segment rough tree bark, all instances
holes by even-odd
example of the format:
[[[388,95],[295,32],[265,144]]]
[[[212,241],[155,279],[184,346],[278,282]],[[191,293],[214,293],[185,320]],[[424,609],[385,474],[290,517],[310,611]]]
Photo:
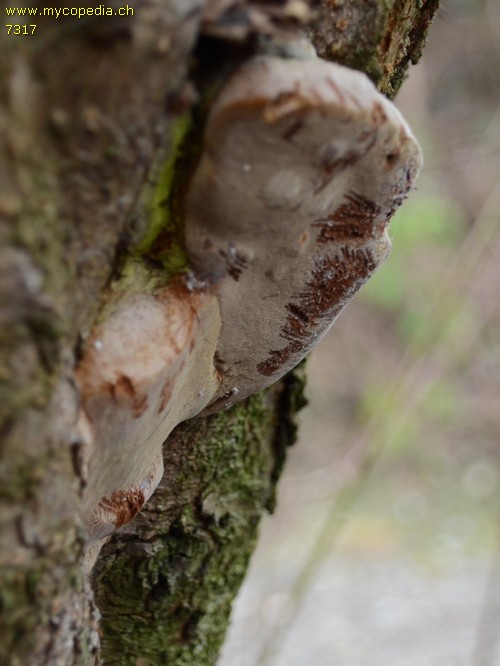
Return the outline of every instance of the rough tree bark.
[[[128,0],[135,17],[38,19],[35,36],[2,36],[0,44],[0,253],[0,382],[0,602],[1,620],[0,663],[15,666],[97,664],[202,666],[214,664],[229,620],[231,603],[242,580],[255,542],[260,515],[273,507],[274,487],[295,432],[294,414],[302,405],[303,370],[296,371],[274,386],[223,413],[179,425],[164,451],[165,478],[143,512],[105,545],[89,580],[82,568],[84,545],[78,508],[86,482],[85,452],[76,424],[80,400],[73,373],[84,342],[112,292],[113,282],[129,256],[140,256],[145,238],[156,237],[155,251],[144,258],[155,270],[159,261],[173,275],[184,265],[179,236],[176,194],[198,153],[207,90],[254,50],[256,33],[305,29],[321,56],[367,72],[383,93],[392,98],[402,82],[409,62],[416,62],[439,0],[323,0],[313,3],[310,14],[302,3],[212,2],[201,0]],[[190,140],[184,142],[189,117]]]

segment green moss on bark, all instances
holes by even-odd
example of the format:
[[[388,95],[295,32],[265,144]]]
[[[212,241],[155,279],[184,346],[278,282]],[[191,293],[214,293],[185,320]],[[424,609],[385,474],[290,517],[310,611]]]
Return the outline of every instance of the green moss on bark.
[[[395,97],[406,77],[409,65],[417,63],[420,58],[427,36],[428,31],[439,5],[439,0],[395,0],[388,6],[384,24],[384,31],[378,47],[378,56],[382,70],[382,76],[376,82],[380,90],[391,99]]]
[[[355,2],[328,0],[316,0],[314,4],[316,11],[316,18],[308,29],[308,33],[321,57],[364,72],[369,76],[381,92],[392,99],[396,94],[405,78],[409,64],[415,64],[419,59],[426,37],[428,29],[439,4],[439,0],[359,0]]]
[[[105,666],[151,666],[163,663],[178,666],[211,666],[215,664],[227,628],[232,602],[244,577],[255,544],[260,516],[273,501],[275,484],[284,459],[284,450],[295,433],[293,412],[303,404],[303,378],[298,377],[240,403],[227,412],[181,425],[170,437],[164,453],[165,473],[163,481],[145,510],[126,533],[116,536],[105,549],[96,567],[94,586],[97,601],[102,615],[103,657]]]
[[[237,406],[229,412],[181,426],[169,440],[165,454],[166,476],[147,509],[136,524],[136,535],[116,537],[103,556],[97,570],[95,585],[96,597],[102,614],[103,658],[107,666],[170,663],[180,666],[214,664],[226,630],[232,601],[245,573],[255,542],[258,521],[271,492],[270,471],[273,467],[272,454],[268,445],[274,426],[274,414],[262,393]]]
[[[203,91],[201,101],[180,116],[172,120],[169,130],[169,153],[151,176],[152,186],[144,187],[143,197],[146,221],[146,229],[132,257],[135,261],[140,260],[146,263],[150,271],[160,269],[163,277],[169,279],[174,275],[185,272],[189,269],[189,260],[185,251],[183,235],[185,214],[184,205],[186,191],[202,150],[205,122],[211,100],[216,93],[219,83],[204,81],[199,84]]]
[[[149,220],[146,230],[136,252],[137,256],[151,256],[162,264],[162,268],[170,274],[185,270],[187,266],[187,259],[179,235],[179,230],[183,226],[178,222],[181,214],[178,192],[180,188],[181,177],[185,175],[182,166],[185,159],[186,147],[186,140],[191,124],[191,114],[187,112],[172,122],[170,130],[171,146],[168,156],[160,167],[158,175],[152,177],[155,184],[152,194],[149,194],[150,203],[147,207]]]

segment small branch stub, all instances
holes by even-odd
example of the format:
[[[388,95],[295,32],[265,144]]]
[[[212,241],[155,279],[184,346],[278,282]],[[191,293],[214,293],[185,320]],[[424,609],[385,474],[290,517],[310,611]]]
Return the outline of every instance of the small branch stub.
[[[397,109],[377,92],[365,75],[318,59],[290,60],[264,56],[252,59],[232,76],[213,105],[206,128],[203,152],[185,199],[185,240],[198,290],[176,283],[162,290],[126,298],[92,334],[77,374],[82,393],[83,410],[92,439],[84,517],[91,541],[107,535],[132,518],[156,487],[161,475],[161,446],[174,427],[186,418],[223,409],[276,381],[299,362],[324,335],[348,301],[387,256],[391,245],[386,230],[390,217],[407,196],[421,167],[421,154],[417,142]]]

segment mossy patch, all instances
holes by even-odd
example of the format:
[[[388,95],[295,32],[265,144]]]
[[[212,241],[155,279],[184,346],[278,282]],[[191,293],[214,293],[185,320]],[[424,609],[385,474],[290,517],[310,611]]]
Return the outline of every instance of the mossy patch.
[[[96,594],[102,617],[104,664],[130,666],[141,663],[145,666],[167,663],[179,666],[214,664],[226,631],[232,601],[242,581],[256,538],[258,521],[271,492],[272,453],[268,445],[274,426],[274,414],[267,403],[265,394],[260,393],[228,412],[180,426],[165,452],[165,478],[143,517],[144,527],[139,529],[140,539],[132,544],[124,537],[117,537],[111,553],[101,559],[95,584]],[[156,537],[150,540],[153,529]]]
[[[160,167],[157,176],[152,176],[155,182],[154,191],[150,193],[149,218],[147,229],[137,248],[137,255],[151,257],[162,264],[169,273],[178,272],[185,269],[187,265],[187,259],[180,238],[182,205],[179,199],[180,180],[185,176],[185,170],[180,168],[186,157],[185,142],[191,126],[191,113],[187,112],[172,122],[171,137],[171,147],[168,157]]]
[[[183,424],[170,436],[164,452],[165,473],[161,484],[134,526],[132,534],[116,535],[103,552],[95,570],[94,588],[98,605],[102,615],[103,658],[105,666],[151,666],[165,663],[174,666],[214,666],[227,629],[232,602],[243,580],[256,540],[260,517],[273,502],[276,481],[283,464],[285,451],[295,433],[294,413],[303,403],[303,377],[299,375],[234,406],[231,410]]]

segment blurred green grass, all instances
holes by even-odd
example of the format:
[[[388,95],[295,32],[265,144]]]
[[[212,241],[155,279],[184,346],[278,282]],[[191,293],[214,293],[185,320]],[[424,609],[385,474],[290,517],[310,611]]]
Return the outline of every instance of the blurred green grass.
[[[392,251],[390,257],[363,289],[360,295],[367,307],[377,310],[392,318],[394,326],[402,344],[424,340],[433,324],[427,319],[429,302],[433,300],[436,289],[436,274],[434,269],[436,260],[445,264],[451,260],[463,237],[466,223],[465,215],[459,204],[443,196],[433,196],[416,192],[412,194],[410,199],[397,213],[391,223],[390,232],[392,243]]]

